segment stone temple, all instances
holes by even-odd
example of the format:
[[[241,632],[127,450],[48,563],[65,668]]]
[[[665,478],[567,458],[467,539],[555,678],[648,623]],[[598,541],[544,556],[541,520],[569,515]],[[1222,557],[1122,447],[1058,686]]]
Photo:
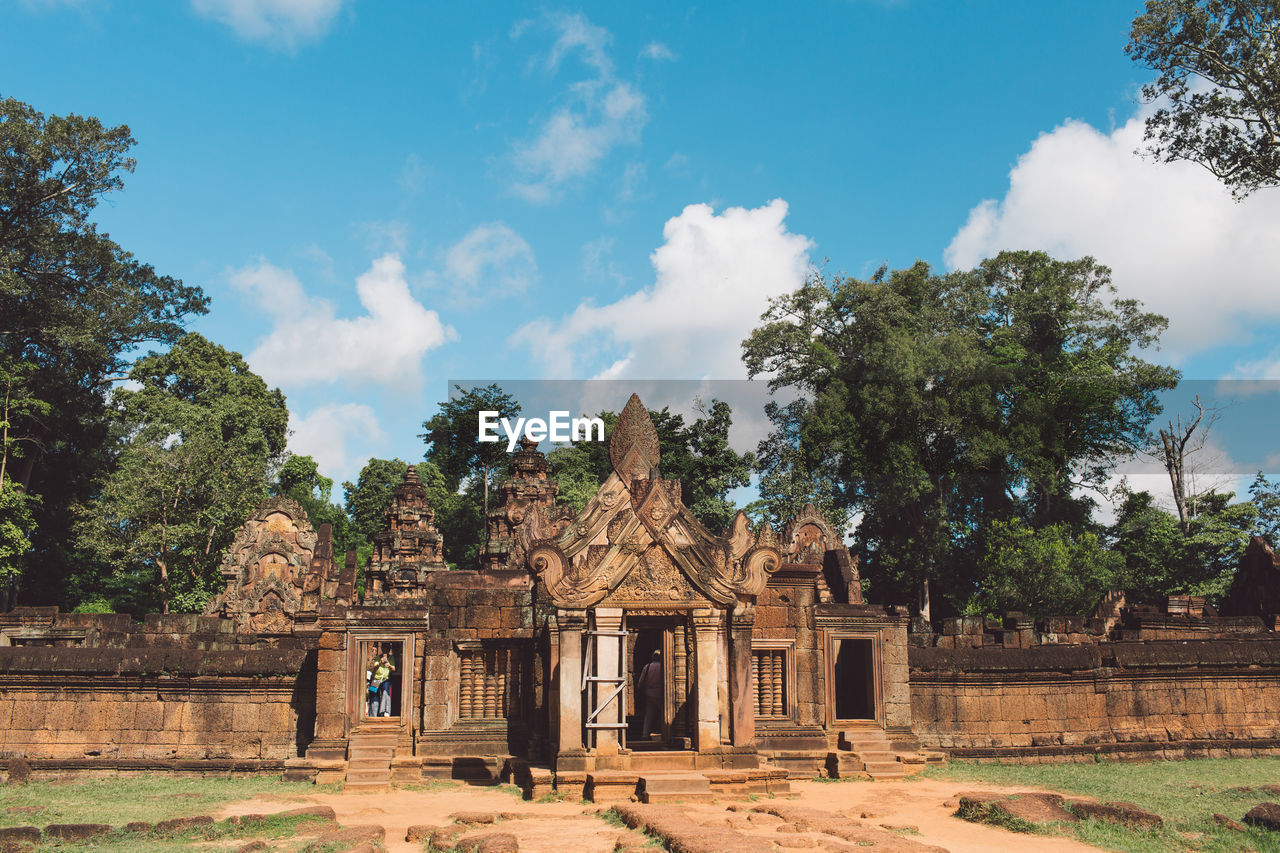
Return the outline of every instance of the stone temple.
[[[226,587],[203,616],[153,616],[138,624],[128,616],[61,614],[55,608],[20,608],[0,616],[0,757],[24,757],[37,770],[137,769],[212,772],[283,772],[288,778],[346,782],[351,788],[434,778],[516,782],[534,797],[552,790],[598,800],[692,796],[705,792],[785,792],[788,779],[815,775],[896,777],[950,754],[978,759],[1073,760],[1112,757],[1271,754],[1280,750],[1280,646],[1270,602],[1280,609],[1280,566],[1264,542],[1253,543],[1231,596],[1242,612],[1219,616],[1197,598],[1171,599],[1164,608],[1126,606],[1122,592],[1109,595],[1089,618],[912,620],[907,607],[864,604],[857,562],[817,511],[808,507],[780,531],[753,527],[741,512],[726,531],[708,531],[682,503],[680,482],[662,478],[657,435],[642,402],[633,394],[616,424],[608,450],[613,471],[579,514],[559,505],[546,457],[527,441],[515,454],[487,521],[487,544],[475,569],[448,570],[431,507],[412,467],[396,490],[359,592],[355,554],[336,563],[327,526],[315,531],[295,502],[271,498],[244,524],[222,563]],[[393,663],[387,716],[370,716],[367,683],[373,660],[384,652]],[[644,734],[645,700],[636,696],[636,680],[655,655],[662,663],[654,733]]]

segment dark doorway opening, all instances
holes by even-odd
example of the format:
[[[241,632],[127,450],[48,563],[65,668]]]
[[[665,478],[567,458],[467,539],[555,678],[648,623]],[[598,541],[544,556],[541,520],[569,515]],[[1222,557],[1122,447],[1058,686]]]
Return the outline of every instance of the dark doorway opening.
[[[665,744],[667,731],[665,686],[667,681],[665,669],[667,664],[663,656],[664,631],[657,627],[641,627],[635,630],[630,666],[634,713],[628,716],[628,745],[633,748],[658,748]],[[644,732],[647,713],[651,718],[649,724],[658,737],[646,737]],[[656,661],[657,667],[645,678],[646,668]]]
[[[833,669],[835,716],[837,720],[876,720],[873,647],[873,640],[845,639],[835,639],[834,644],[835,659]]]
[[[402,686],[404,682],[402,643],[390,641],[362,641],[361,646],[362,673],[364,678],[361,699],[361,718],[384,717],[399,718],[402,706]],[[378,679],[384,654],[391,669],[386,679]]]

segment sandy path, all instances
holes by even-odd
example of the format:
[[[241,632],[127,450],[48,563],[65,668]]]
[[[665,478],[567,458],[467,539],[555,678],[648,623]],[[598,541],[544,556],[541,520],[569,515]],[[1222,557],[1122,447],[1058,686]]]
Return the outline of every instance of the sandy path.
[[[496,828],[518,836],[522,853],[610,853],[621,836],[630,836],[636,844],[644,844],[643,836],[610,825],[589,813],[600,807],[590,803],[528,803],[508,791],[458,785],[430,791],[395,790],[381,793],[335,794],[319,793],[299,798],[263,797],[231,804],[219,812],[220,818],[238,814],[274,812],[296,807],[299,802],[331,805],[342,825],[379,824],[385,827],[388,853],[421,853],[421,845],[403,841],[408,827],[415,824],[446,825],[450,814],[464,811],[520,814],[521,820],[501,822]],[[1081,853],[1100,849],[1073,840],[1020,834],[993,827],[970,823],[953,816],[954,805],[946,806],[962,791],[1014,792],[1032,789],[922,780],[895,782],[790,783],[800,797],[782,802],[842,814],[870,825],[914,826],[920,834],[906,837],[958,853],[1024,853],[1029,849],[1059,853]],[[754,821],[725,809],[730,803],[749,809],[751,802],[727,799],[714,804],[690,804],[683,806],[692,819],[712,825],[730,825],[749,834],[767,838],[775,830],[768,820]]]

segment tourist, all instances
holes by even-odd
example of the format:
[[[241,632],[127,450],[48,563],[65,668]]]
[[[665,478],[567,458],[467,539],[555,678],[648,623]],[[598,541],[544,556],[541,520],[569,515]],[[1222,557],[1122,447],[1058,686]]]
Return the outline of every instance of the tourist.
[[[384,717],[391,717],[390,676],[396,667],[390,658],[387,652],[383,652],[379,658],[373,672],[373,679],[377,684],[377,716]]]
[[[380,685],[374,678],[374,672],[377,666],[377,659],[376,654],[372,654],[368,663],[366,671],[366,694],[367,716],[374,717],[378,715],[379,689]]]

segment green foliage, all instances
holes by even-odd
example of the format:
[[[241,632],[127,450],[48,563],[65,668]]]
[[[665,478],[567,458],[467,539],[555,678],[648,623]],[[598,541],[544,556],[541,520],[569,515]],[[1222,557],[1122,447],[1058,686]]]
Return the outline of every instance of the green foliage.
[[[1240,199],[1258,189],[1280,185],[1280,8],[1271,0],[1148,0],[1144,12],[1133,21],[1127,55],[1159,73],[1156,80],[1142,87],[1143,98],[1161,105],[1146,121],[1146,139],[1151,143],[1150,153],[1167,161],[1184,160],[1202,164]]]
[[[771,400],[765,407],[765,413],[773,425],[772,433],[758,445],[755,464],[760,472],[758,487],[760,497],[744,510],[756,521],[768,521],[777,531],[789,520],[797,516],[807,504],[814,504],[838,532],[849,527],[849,513],[838,506],[836,485],[823,464],[824,460],[808,459],[801,441],[801,433],[808,411],[808,402],[802,399],[783,405]]]
[[[459,494],[449,489],[445,477],[434,463],[427,461],[414,466],[426,491],[428,503],[435,512],[435,522],[444,539],[445,560],[453,567],[474,565],[478,559],[479,549],[478,536],[480,512],[479,502],[471,494]],[[356,483],[343,482],[345,506],[352,520],[353,539],[359,542],[357,549],[359,566],[366,566],[371,555],[373,535],[387,528],[386,515],[395,489],[403,480],[408,464],[400,459],[385,460],[373,458],[362,468]]]
[[[910,602],[924,579],[957,609],[979,595],[980,563],[993,522],[1020,518],[1036,529],[1067,524],[1074,539],[1088,529],[1092,501],[1076,496],[1081,488],[1101,489],[1115,460],[1146,444],[1147,428],[1158,409],[1157,391],[1174,386],[1177,372],[1142,360],[1134,352],[1154,345],[1165,320],[1141,311],[1135,301],[1115,298],[1108,270],[1088,258],[1063,263],[1038,252],[1005,252],[969,271],[937,275],[923,261],[906,270],[881,270],[869,280],[815,275],[799,290],[774,300],[761,325],[744,343],[744,359],[751,375],[770,375],[771,388],[794,390],[801,399],[785,409],[773,408],[775,435],[761,447],[763,494],[779,503],[766,514],[782,517],[804,500],[815,500],[832,516],[860,516],[855,544],[878,599]]]
[[[1185,532],[1174,515],[1156,506],[1149,492],[1127,494],[1111,530],[1115,542],[1114,549],[1125,560],[1124,581],[1116,585],[1127,590],[1129,600],[1160,604],[1171,594],[1205,595],[1215,605],[1226,592],[1258,522],[1257,508],[1251,502],[1231,503],[1234,494],[1211,493],[1198,497]]]
[[[24,559],[31,546],[31,538],[35,529],[35,521],[32,511],[32,504],[38,500],[29,495],[19,486],[6,477],[0,480],[0,586],[7,586],[21,575]]]
[[[72,612],[82,614],[110,614],[115,612],[112,603],[104,597],[100,596],[95,596],[82,601],[74,608]]]
[[[440,411],[423,425],[425,432],[420,436],[427,445],[426,458],[438,471],[450,496],[447,506],[436,507],[440,529],[445,538],[446,559],[451,563],[468,567],[477,563],[485,531],[484,519],[489,507],[489,488],[505,465],[507,457],[506,442],[479,442],[479,411],[494,411],[501,418],[514,418],[520,414],[520,404],[495,383],[484,387],[465,390],[456,385],[457,397],[440,403]]]
[[[1273,548],[1280,546],[1280,482],[1268,480],[1260,471],[1249,488],[1250,496],[1258,515],[1255,534],[1265,537]]]
[[[479,411],[496,411],[499,417],[515,418],[520,412],[519,403],[494,383],[485,387],[465,390],[456,385],[457,396],[441,403],[439,412],[423,424],[424,432],[420,436],[427,445],[426,457],[438,467],[448,487],[455,491],[474,478],[490,476],[491,472],[506,461],[506,442],[479,442]]]
[[[659,440],[659,468],[663,478],[680,480],[682,484],[682,501],[705,526],[717,532],[728,527],[738,508],[727,496],[732,489],[748,485],[753,461],[751,453],[739,454],[729,446],[728,434],[732,424],[732,410],[728,403],[713,399],[709,405],[697,400],[696,406],[701,416],[687,426],[682,416],[667,408],[649,411]],[[580,511],[612,471],[608,447],[618,415],[612,411],[597,414],[605,423],[605,441],[581,441],[555,448],[547,455],[551,466],[550,475],[560,487],[559,501]]]
[[[969,615],[997,615],[1016,609],[1034,615],[1087,614],[1105,593],[1123,584],[1124,556],[1107,549],[1099,536],[1090,531],[1074,532],[1069,525],[1058,523],[1036,529],[1019,517],[1009,521],[993,520],[985,538],[985,551],[980,560],[978,587],[980,591],[965,609]]]
[[[127,127],[105,128],[96,118],[47,116],[12,98],[0,100],[0,256],[0,383],[8,388],[11,407],[6,417],[5,458],[11,467],[7,475],[43,501],[33,507],[34,524],[28,565],[41,568],[24,576],[25,599],[32,603],[61,601],[72,569],[92,558],[71,548],[72,505],[90,496],[97,471],[111,462],[106,452],[109,420],[103,390],[126,370],[140,346],[150,342],[172,344],[181,333],[181,320],[188,314],[205,312],[207,301],[199,289],[159,274],[97,230],[90,217],[100,200],[123,186],[122,175],[135,167],[128,153],[134,142]]]
[[[104,475],[99,493],[78,511],[78,545],[110,567],[131,598],[121,609],[149,608],[157,603],[162,610],[200,610],[217,587],[220,556],[246,517],[267,494],[268,477],[284,449],[288,414],[283,394],[266,386],[240,356],[189,332],[166,353],[141,359],[130,374],[138,390],[118,389],[113,396],[122,432],[115,466]]]
[[[331,524],[335,560],[341,563],[347,550],[357,550],[364,541],[356,532],[350,518],[345,510],[331,502],[333,480],[319,473],[318,466],[313,457],[290,454],[281,466],[271,490],[273,494],[289,497],[303,508],[314,528],[318,529],[323,523]]]

